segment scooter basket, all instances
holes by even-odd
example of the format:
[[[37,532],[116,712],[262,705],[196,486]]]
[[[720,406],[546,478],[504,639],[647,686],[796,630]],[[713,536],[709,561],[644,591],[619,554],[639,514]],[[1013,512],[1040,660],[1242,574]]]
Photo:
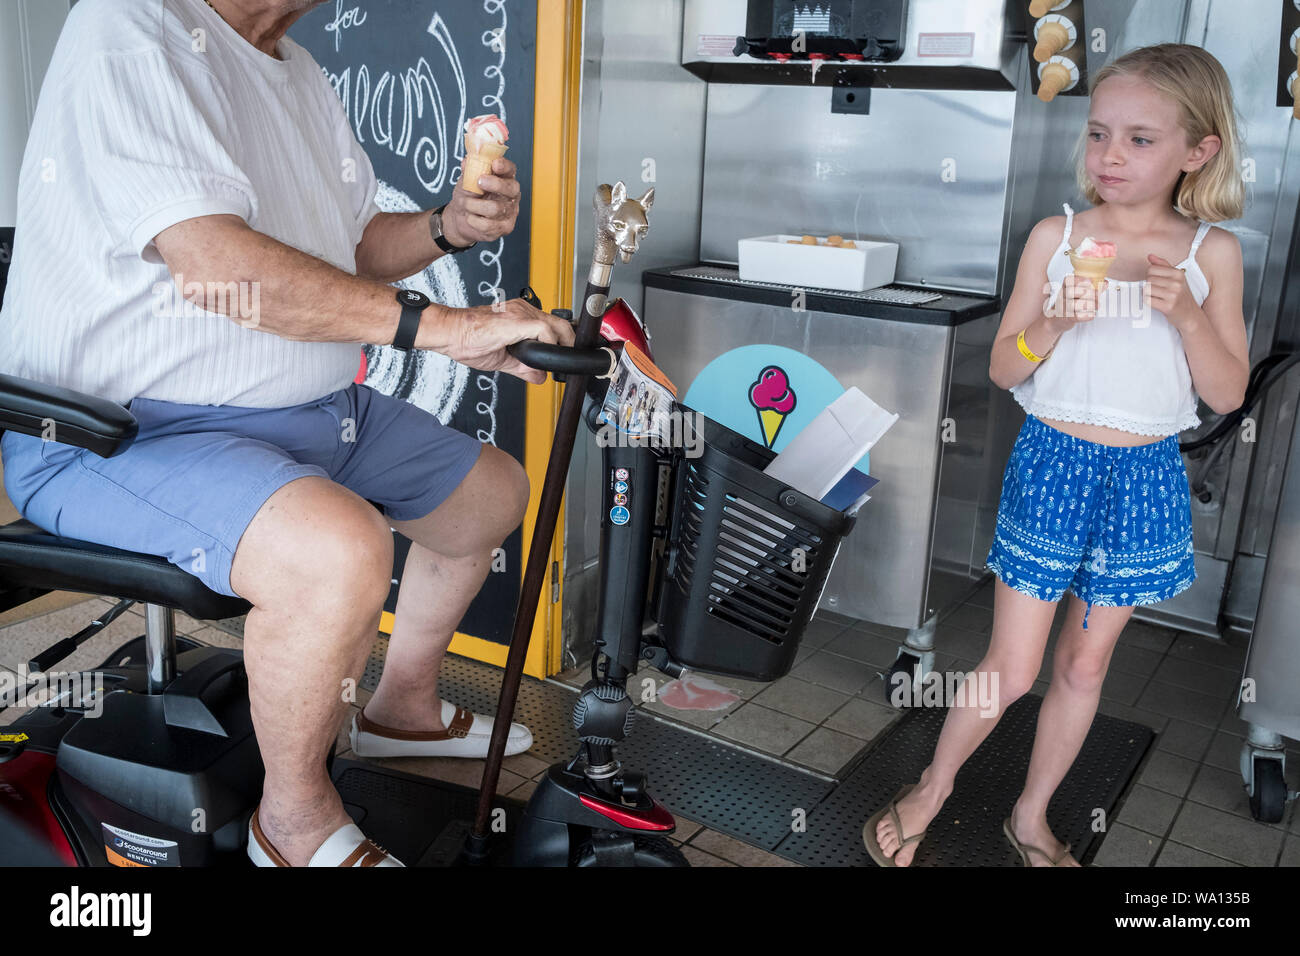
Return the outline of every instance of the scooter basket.
[[[691,436],[703,453],[691,458],[679,451],[674,461],[673,509],[657,610],[660,637],[672,658],[687,668],[769,682],[790,672],[803,633],[818,603],[842,538],[851,530],[857,518],[832,508],[764,474],[762,470],[776,455],[770,450],[701,415],[703,435]]]

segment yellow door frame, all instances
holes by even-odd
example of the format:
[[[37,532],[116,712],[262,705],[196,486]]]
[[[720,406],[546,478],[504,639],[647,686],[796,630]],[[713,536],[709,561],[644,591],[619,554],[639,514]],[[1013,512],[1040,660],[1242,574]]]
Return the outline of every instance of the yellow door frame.
[[[529,283],[547,308],[565,307],[573,298],[574,221],[582,44],[582,0],[537,0],[537,20],[530,259]],[[530,480],[530,502],[524,524],[519,576],[522,580],[562,394],[562,386],[550,380],[545,386],[529,386],[526,395],[524,464]],[[562,504],[551,549],[550,573],[544,586],[526,657],[525,674],[541,679],[562,670],[562,631],[564,510]],[[504,667],[508,649],[505,645],[456,632],[448,650],[459,655]],[[384,612],[380,630],[392,634],[393,614]]]

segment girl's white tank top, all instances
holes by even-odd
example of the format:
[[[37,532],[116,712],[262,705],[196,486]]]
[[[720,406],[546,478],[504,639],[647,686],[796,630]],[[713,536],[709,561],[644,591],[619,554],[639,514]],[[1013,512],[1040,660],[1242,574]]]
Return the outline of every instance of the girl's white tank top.
[[[1135,434],[1164,437],[1198,426],[1197,400],[1180,333],[1159,309],[1141,305],[1145,280],[1123,281],[1108,279],[1108,286],[1099,293],[1096,315],[1091,321],[1076,324],[1059,338],[1050,356],[1023,382],[1010,390],[1025,411],[1039,418],[1110,427]],[[1074,213],[1068,203],[1063,205],[1067,217],[1062,242],[1050,259],[1047,271],[1051,292],[1047,308],[1051,308],[1063,287],[1064,277],[1073,271],[1068,255]],[[1199,306],[1209,294],[1209,284],[1196,260],[1196,252],[1212,225],[1201,220],[1188,256],[1176,266],[1185,269],[1188,286]]]

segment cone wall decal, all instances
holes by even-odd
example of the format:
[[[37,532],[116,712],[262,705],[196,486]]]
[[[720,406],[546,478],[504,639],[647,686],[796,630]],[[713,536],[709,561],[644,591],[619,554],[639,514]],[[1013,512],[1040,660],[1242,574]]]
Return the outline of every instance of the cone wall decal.
[[[750,386],[749,399],[759,417],[761,433],[767,447],[772,449],[785,419],[795,407],[796,395],[790,387],[786,373],[779,366],[767,366],[760,372],[757,380]]]

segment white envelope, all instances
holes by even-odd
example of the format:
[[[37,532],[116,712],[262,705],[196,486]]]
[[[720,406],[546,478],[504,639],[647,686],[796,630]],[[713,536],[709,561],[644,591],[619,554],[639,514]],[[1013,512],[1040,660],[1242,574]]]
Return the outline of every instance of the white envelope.
[[[854,465],[899,418],[898,414],[887,412],[856,387],[851,387],[810,422],[763,471],[770,476],[817,500],[825,496]]]

